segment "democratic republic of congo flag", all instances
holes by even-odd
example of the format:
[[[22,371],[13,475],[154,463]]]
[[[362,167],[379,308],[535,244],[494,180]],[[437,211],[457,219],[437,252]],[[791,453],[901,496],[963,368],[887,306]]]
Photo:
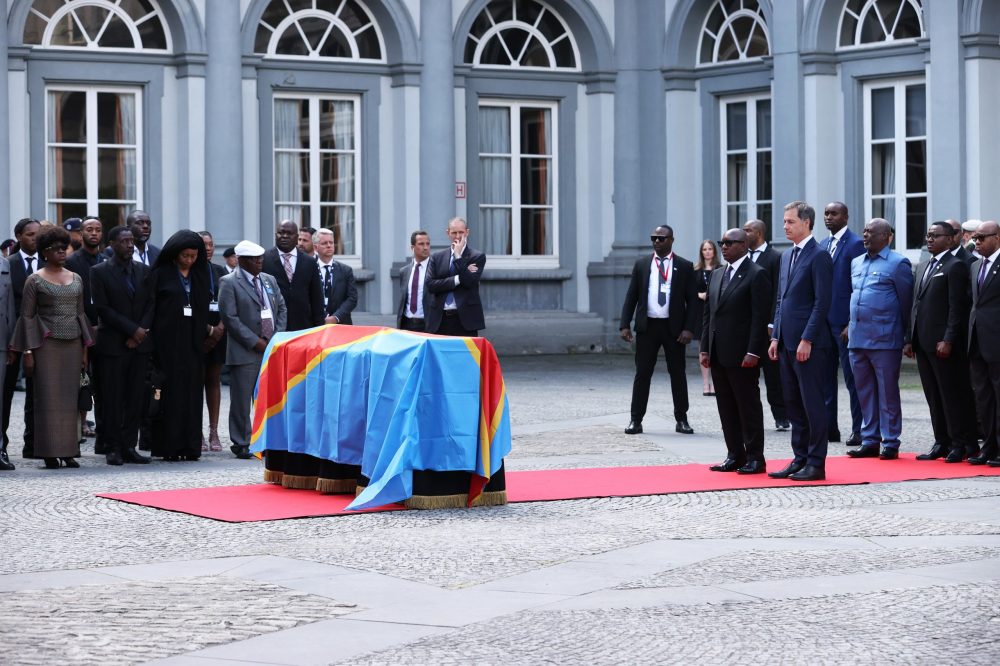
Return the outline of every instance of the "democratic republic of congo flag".
[[[499,361],[491,344],[486,339],[436,336],[380,327],[330,325],[302,331],[276,334],[266,349],[254,398],[251,441],[251,451],[284,450],[347,464],[359,464],[371,483],[347,508],[360,509],[401,501],[411,497],[413,470],[468,471],[474,474],[468,499],[472,503],[511,449],[509,409]]]

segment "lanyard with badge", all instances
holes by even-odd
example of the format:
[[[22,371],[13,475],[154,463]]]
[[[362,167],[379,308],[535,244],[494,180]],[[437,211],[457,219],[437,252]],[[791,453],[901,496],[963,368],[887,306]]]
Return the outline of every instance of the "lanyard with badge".
[[[670,284],[672,277],[671,265],[672,261],[672,252],[668,257],[662,259],[655,255],[656,261],[657,269],[663,282],[660,286],[660,291],[665,294],[669,294]]]
[[[193,317],[193,311],[190,298],[191,294],[191,276],[185,277],[178,268],[178,275],[183,289],[185,293],[186,305],[182,307],[183,317]]]
[[[219,312],[219,306],[216,293],[214,271],[214,270],[211,264],[208,271],[210,286],[211,300],[209,304],[209,312]]]

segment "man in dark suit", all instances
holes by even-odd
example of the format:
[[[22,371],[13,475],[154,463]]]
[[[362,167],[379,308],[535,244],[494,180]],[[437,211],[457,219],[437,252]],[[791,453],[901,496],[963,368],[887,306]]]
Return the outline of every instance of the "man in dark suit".
[[[829,372],[825,383],[828,424],[828,442],[840,442],[840,434],[838,423],[838,386],[837,370],[839,364],[849,396],[852,428],[846,443],[849,447],[861,445],[861,408],[847,349],[847,331],[851,293],[851,262],[866,251],[863,242],[848,226],[849,214],[847,206],[841,202],[831,202],[824,208],[824,221],[830,235],[820,243],[822,249],[831,255],[833,266],[831,306],[826,318],[835,344],[831,350]]]
[[[792,427],[791,441],[794,457],[791,463],[780,471],[769,473],[771,477],[807,481],[825,479],[825,462],[828,445],[827,419],[823,386],[830,351],[834,343],[826,319],[830,307],[832,262],[829,254],[821,249],[812,234],[816,211],[805,202],[796,201],[785,206],[783,223],[786,236],[794,245],[792,249],[783,253],[773,333],[768,353],[772,360],[779,360],[786,408]]]
[[[153,315],[153,294],[148,291],[147,279],[150,268],[134,260],[134,242],[131,230],[125,226],[117,226],[109,232],[109,244],[113,252],[113,259],[94,266],[91,272],[92,294],[99,321],[95,353],[99,358],[94,365],[98,378],[96,386],[100,394],[98,402],[106,407],[102,417],[102,438],[107,464],[117,466],[127,463],[147,464],[151,460],[135,451],[144,400],[139,387],[143,386],[152,346],[149,331]]]
[[[436,334],[475,337],[485,326],[484,314],[479,292],[479,285],[486,262],[486,255],[468,247],[469,230],[465,219],[456,217],[449,221],[447,231],[451,244],[450,248],[436,252],[430,257],[425,285],[425,326],[427,332]]]
[[[298,234],[298,226],[292,220],[282,220],[277,227],[275,237],[275,247],[265,251],[262,272],[275,276],[287,309],[287,331],[296,331],[322,325],[326,318],[321,281],[317,261],[297,250]]]
[[[8,259],[0,257],[0,349],[6,349],[12,338],[16,320],[15,305]],[[0,440],[0,471],[12,471],[16,468],[10,461],[6,450],[7,444],[5,440]],[[14,372],[13,368],[8,369],[6,363],[0,363],[0,386],[3,386],[6,372]],[[5,423],[0,426],[5,427]]]
[[[933,460],[944,458],[949,462],[959,462],[978,453],[975,413],[968,359],[965,346],[970,308],[968,265],[951,252],[956,231],[949,223],[938,221],[929,226],[926,241],[930,257],[917,267],[909,336],[903,348],[904,355],[916,359],[924,394],[929,407],[935,442],[929,453],[917,455],[917,460]]]
[[[972,237],[981,258],[973,264],[970,271],[972,298],[968,340],[971,375],[978,413],[984,433],[984,444],[978,455],[969,457],[968,462],[975,465],[988,464],[994,467],[1000,467],[1000,449],[998,445],[998,437],[1000,413],[1000,280],[997,275],[1000,258],[1000,227],[995,220],[982,223]]]
[[[687,421],[688,393],[685,365],[685,347],[691,340],[697,325],[697,295],[693,263],[672,253],[673,229],[666,225],[660,225],[650,234],[654,254],[641,256],[634,264],[620,319],[620,337],[627,342],[636,341],[636,372],[633,386],[631,406],[631,421],[625,430],[625,434],[637,434],[643,432],[642,423],[647,407],[650,384],[660,349],[664,350],[671,385],[676,433],[692,434],[693,430]],[[631,328],[633,315],[635,319],[635,337]]]
[[[330,229],[322,228],[315,232],[312,244],[322,283],[325,312],[325,323],[352,325],[351,314],[357,305],[358,297],[354,274],[351,267],[334,260],[335,241],[333,233]],[[301,241],[299,247],[301,252]]]
[[[766,224],[760,220],[751,220],[746,222],[743,228],[747,235],[749,259],[767,272],[772,287],[771,300],[771,309],[768,320],[768,335],[773,328],[774,310],[776,305],[780,271],[781,253],[772,247],[766,240]],[[786,414],[779,365],[765,355],[759,362],[764,376],[767,398],[775,423],[776,430],[780,432],[789,430],[790,426]]]
[[[425,284],[429,261],[430,249],[430,239],[426,231],[419,230],[413,232],[410,238],[413,261],[402,269],[400,273],[400,284],[401,296],[397,311],[397,328],[404,330],[417,331],[425,331],[425,303],[426,297]]]
[[[963,232],[961,223],[953,219],[949,219],[945,221],[955,232],[951,239],[951,246],[950,251],[952,255],[965,262],[969,266],[978,259],[970,252],[966,248],[963,243]]]
[[[771,312],[771,288],[766,271],[747,258],[747,234],[741,229],[729,229],[720,242],[723,256],[729,266],[722,270],[714,271],[709,285],[707,305],[704,309],[699,359],[702,366],[711,369],[718,408],[727,449],[727,457],[723,463],[710,467],[712,471],[728,472],[735,471],[739,474],[757,474],[765,472],[763,415],[759,387],[759,360],[765,355],[768,342],[767,327]]]
[[[23,218],[16,223],[14,231],[20,250],[8,258],[16,315],[20,317],[23,289],[27,277],[45,264],[45,260],[37,252],[37,236],[40,229],[39,221],[31,218]],[[9,444],[8,428],[12,401],[20,372],[22,354],[13,352],[13,359],[6,372],[3,391],[3,441],[5,446]],[[25,377],[24,425],[22,454],[24,458],[34,458],[34,408],[34,389],[32,377]]]

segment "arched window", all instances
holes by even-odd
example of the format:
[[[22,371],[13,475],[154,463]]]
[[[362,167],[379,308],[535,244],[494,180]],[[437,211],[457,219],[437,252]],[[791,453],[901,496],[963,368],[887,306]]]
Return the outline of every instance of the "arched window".
[[[568,27],[561,17],[546,3],[533,0],[520,0],[513,2],[501,0],[495,0],[487,5],[474,21],[469,33],[465,49],[465,62],[476,67],[493,67],[539,69],[578,69],[579,57],[576,43]]]
[[[839,47],[859,46],[919,38],[923,33],[921,0],[846,0],[841,18]]]
[[[161,9],[154,0],[35,0],[29,10],[24,29],[24,43],[43,47],[136,50],[170,50],[170,38]]]
[[[264,11],[257,29],[254,52],[271,57],[291,57],[295,58],[382,61],[384,52],[381,34],[371,13],[364,4],[355,0],[273,0]]]
[[[702,30],[699,52],[699,64],[705,65],[737,61],[743,61],[770,55],[769,37],[766,22],[758,0],[717,0],[709,12]]]

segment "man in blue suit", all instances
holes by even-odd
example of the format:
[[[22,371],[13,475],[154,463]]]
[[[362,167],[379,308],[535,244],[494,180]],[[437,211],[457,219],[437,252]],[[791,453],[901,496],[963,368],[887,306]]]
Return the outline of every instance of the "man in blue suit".
[[[852,458],[879,457],[884,460],[897,459],[902,425],[899,386],[900,365],[904,340],[908,337],[914,280],[910,260],[889,248],[893,228],[885,219],[874,218],[865,225],[862,238],[868,253],[852,261],[852,290],[848,339],[849,353],[863,415],[861,448],[847,453]]]
[[[821,242],[821,247],[831,256],[833,263],[832,295],[830,308],[826,319],[836,345],[831,350],[830,364],[825,386],[828,423],[828,442],[840,442],[838,423],[838,387],[837,368],[841,368],[849,396],[852,425],[851,434],[846,443],[849,447],[861,445],[861,410],[847,348],[847,331],[851,293],[851,262],[857,257],[865,253],[864,243],[848,226],[849,214],[847,206],[841,202],[831,202],[824,208],[824,222],[831,235]]]
[[[807,481],[825,479],[825,462],[828,444],[827,419],[823,381],[828,371],[829,355],[834,344],[826,318],[830,308],[832,263],[829,253],[823,251],[812,235],[816,211],[805,202],[796,201],[784,206],[784,229],[786,237],[795,245],[782,254],[777,300],[769,357],[779,362],[787,414],[792,427],[791,440],[794,456],[790,464],[780,471],[769,473],[771,477]]]

